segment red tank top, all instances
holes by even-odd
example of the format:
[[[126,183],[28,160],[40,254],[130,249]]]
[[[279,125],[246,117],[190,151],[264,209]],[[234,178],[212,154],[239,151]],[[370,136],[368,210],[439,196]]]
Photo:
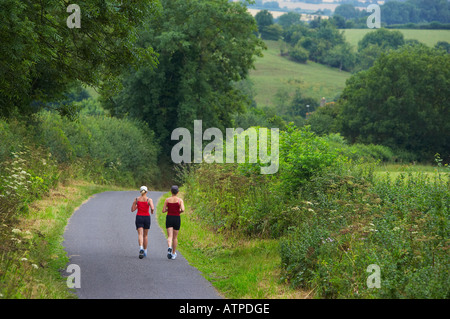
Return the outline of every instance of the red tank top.
[[[172,203],[168,202],[167,201],[168,212],[167,210],[167,215],[174,216],[180,216],[180,206],[181,206],[179,202]]]
[[[143,202],[137,201],[137,215],[140,216],[150,216],[149,210],[150,206],[148,202],[149,201]]]

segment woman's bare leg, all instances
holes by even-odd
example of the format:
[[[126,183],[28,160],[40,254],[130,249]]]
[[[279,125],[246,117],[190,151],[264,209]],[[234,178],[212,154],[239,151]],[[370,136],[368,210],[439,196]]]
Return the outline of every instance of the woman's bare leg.
[[[143,244],[144,250],[147,250],[148,242],[148,233],[149,229],[144,229],[143,232]]]
[[[168,247],[172,247],[173,237],[173,233],[174,231],[172,227],[168,228],[167,227],[167,231],[168,239],[167,237]]]
[[[178,233],[179,231],[177,230],[173,230],[173,237],[172,241],[173,245],[173,253],[177,252],[176,251],[177,243],[178,243],[177,239]]]
[[[137,229],[138,235],[138,241],[139,247],[143,246],[144,238],[144,229],[141,227]]]

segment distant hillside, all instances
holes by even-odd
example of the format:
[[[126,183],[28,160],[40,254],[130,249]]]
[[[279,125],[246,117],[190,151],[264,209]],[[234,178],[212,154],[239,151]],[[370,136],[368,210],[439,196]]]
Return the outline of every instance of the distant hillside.
[[[433,47],[437,42],[442,41],[446,41],[450,43],[450,30],[428,30],[406,29],[388,29],[391,30],[397,30],[403,33],[405,40],[412,39],[418,40],[428,46]],[[343,29],[347,41],[356,49],[359,41],[369,32],[373,32],[373,29]]]
[[[317,99],[319,101],[323,96],[328,101],[333,100],[336,96],[340,94],[345,86],[345,81],[350,77],[350,73],[346,72],[309,61],[306,65],[292,61],[287,57],[280,56],[279,46],[277,41],[265,41],[268,47],[268,51],[264,51],[264,58],[258,58],[255,64],[256,69],[251,71],[250,78],[255,85],[256,101],[259,106],[274,106],[274,96],[278,90],[284,87],[290,92],[294,92],[296,88],[300,88],[304,95]]]

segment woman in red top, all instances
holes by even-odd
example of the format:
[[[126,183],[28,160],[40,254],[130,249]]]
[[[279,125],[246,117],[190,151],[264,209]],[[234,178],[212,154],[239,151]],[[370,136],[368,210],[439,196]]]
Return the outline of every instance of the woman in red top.
[[[176,252],[177,242],[177,238],[178,234],[181,224],[180,213],[184,212],[184,205],[183,200],[177,197],[179,191],[177,186],[172,186],[171,190],[172,196],[165,200],[162,212],[164,213],[167,212],[166,221],[166,226],[168,238],[168,253],[167,255],[168,259],[175,259],[177,255]]]
[[[147,197],[146,195],[148,191],[146,186],[142,186],[140,189],[141,196],[135,199],[132,205],[131,211],[133,212],[137,209],[136,219],[135,223],[138,234],[139,249],[139,258],[141,259],[147,256],[148,236],[148,232],[150,227],[151,221],[149,210],[150,207],[152,215],[154,211],[154,207],[152,199]]]

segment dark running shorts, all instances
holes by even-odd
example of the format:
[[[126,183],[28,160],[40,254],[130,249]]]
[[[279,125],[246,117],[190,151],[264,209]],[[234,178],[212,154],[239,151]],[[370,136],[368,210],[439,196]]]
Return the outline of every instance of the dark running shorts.
[[[176,216],[168,215],[166,217],[166,228],[172,228],[175,230],[180,230],[181,220],[180,216]]]
[[[136,219],[135,223],[136,225],[136,229],[140,228],[149,229],[151,224],[151,220],[150,216],[144,216],[136,215]]]

